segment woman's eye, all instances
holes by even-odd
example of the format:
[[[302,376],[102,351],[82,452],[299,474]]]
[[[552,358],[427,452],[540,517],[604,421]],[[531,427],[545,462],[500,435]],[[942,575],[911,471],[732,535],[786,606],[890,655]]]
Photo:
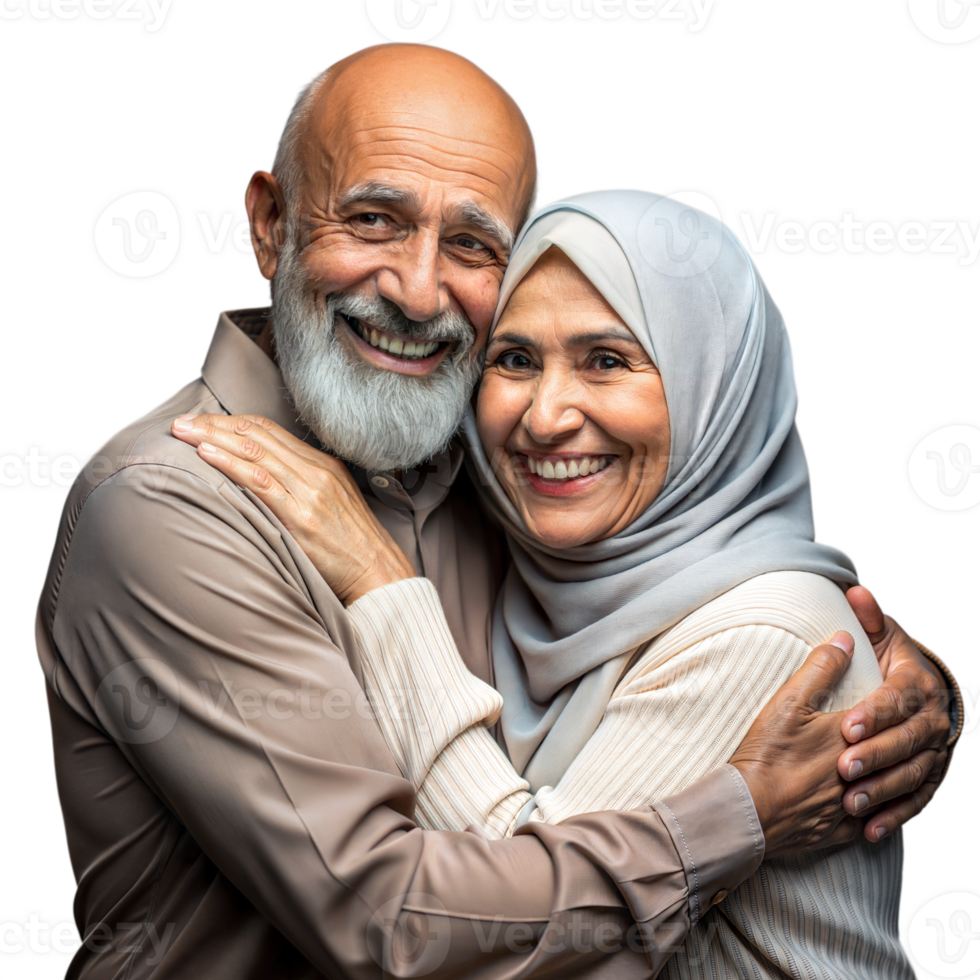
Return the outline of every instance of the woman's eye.
[[[615,369],[619,367],[623,366],[623,362],[617,357],[609,355],[599,355],[592,364],[599,369],[606,371]]]
[[[524,354],[516,352],[510,352],[504,354],[497,358],[495,363],[500,366],[513,370],[525,370],[531,366],[533,362]]]

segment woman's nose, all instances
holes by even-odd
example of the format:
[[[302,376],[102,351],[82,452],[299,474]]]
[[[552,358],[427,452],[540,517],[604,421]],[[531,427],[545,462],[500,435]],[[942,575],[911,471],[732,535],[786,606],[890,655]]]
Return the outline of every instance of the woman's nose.
[[[541,377],[532,401],[524,417],[524,425],[534,441],[540,444],[553,443],[578,431],[585,423],[586,416],[577,403],[578,387],[573,378],[562,372],[551,372],[545,371]]]

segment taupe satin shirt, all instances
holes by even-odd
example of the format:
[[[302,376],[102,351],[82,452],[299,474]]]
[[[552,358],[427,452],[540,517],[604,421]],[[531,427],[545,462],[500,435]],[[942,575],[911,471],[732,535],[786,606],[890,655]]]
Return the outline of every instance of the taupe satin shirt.
[[[185,412],[263,414],[302,436],[275,365],[254,343],[267,311],[222,314],[200,379],[112,439],[77,479],[65,508],[38,613],[38,647],[49,689],[57,777],[78,891],[74,911],[83,940],[68,977],[235,978],[428,976],[433,978],[640,977],[656,973],[713,898],[752,875],[763,857],[762,831],[744,783],[720,769],[679,794],[641,809],[576,816],[559,825],[531,824],[513,839],[489,842],[477,832],[422,831],[413,823],[414,789],[398,772],[360,685],[356,643],[345,611],[304,554],[267,509],[170,435],[170,420]],[[440,594],[454,638],[473,672],[491,680],[485,633],[496,586],[492,543],[461,482],[449,492],[460,463],[452,453],[400,482],[357,474],[377,515]]]

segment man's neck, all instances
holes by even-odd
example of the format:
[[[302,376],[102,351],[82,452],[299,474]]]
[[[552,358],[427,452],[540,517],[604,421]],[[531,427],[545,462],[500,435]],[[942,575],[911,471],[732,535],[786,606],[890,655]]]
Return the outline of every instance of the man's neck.
[[[278,366],[273,337],[272,321],[270,319],[266,324],[259,335],[255,340],[256,345],[274,361]]]

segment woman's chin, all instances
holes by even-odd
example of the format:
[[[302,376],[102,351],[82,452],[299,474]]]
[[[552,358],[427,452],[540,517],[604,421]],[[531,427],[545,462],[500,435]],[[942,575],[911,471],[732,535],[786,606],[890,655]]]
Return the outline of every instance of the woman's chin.
[[[530,515],[525,515],[525,521],[531,534],[541,545],[556,549],[567,549],[587,544],[597,540],[604,536],[605,530],[596,528],[591,522],[570,522],[566,520],[555,523],[546,520],[537,523]]]

